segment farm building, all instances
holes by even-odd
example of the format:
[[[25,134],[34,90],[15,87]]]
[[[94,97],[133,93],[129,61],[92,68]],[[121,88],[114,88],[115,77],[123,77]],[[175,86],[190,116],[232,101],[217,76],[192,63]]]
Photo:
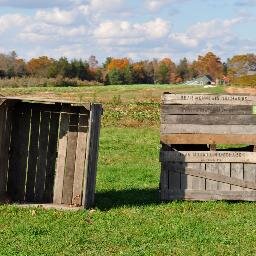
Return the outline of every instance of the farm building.
[[[209,85],[213,83],[214,82],[212,78],[208,75],[203,75],[205,76],[202,76],[195,78],[192,80],[186,82],[185,84],[190,85]]]

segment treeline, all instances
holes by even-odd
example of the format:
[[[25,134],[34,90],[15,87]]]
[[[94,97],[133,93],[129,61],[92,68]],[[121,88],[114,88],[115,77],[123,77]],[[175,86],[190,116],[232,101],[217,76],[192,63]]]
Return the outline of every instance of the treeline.
[[[252,77],[256,75],[256,55],[252,54],[236,55],[224,62],[217,56],[213,53],[209,52],[203,56],[198,56],[197,60],[190,62],[185,58],[181,59],[178,63],[174,63],[170,58],[166,58],[159,60],[146,60],[135,62],[127,58],[119,59],[108,57],[102,65],[99,64],[95,56],[91,56],[88,60],[76,59],[69,60],[64,57],[59,58],[58,60],[44,56],[33,58],[28,61],[19,58],[15,52],[8,54],[0,54],[0,79],[31,78],[50,79],[49,81],[56,79],[59,81],[66,81],[66,85],[82,85],[91,84],[95,82],[102,84],[151,84],[182,83],[199,76],[208,75],[215,81],[224,81],[225,83],[247,81],[246,77],[250,77],[250,82]]]

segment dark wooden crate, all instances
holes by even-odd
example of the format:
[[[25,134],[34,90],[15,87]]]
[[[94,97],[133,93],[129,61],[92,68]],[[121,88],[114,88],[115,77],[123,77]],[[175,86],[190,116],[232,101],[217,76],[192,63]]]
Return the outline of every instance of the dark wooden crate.
[[[181,199],[194,200],[243,200],[256,201],[256,154],[255,150],[256,138],[256,97],[245,95],[198,95],[170,94],[166,93],[163,96],[161,115],[161,139],[162,147],[160,155],[161,169],[161,176],[160,185],[161,199],[165,201]],[[216,144],[230,144],[231,149],[223,150],[216,150]],[[250,144],[240,149],[232,148],[232,144]]]
[[[87,208],[93,206],[95,189],[100,123],[102,108],[100,104],[94,104],[86,105],[75,103],[62,101],[54,102],[12,98],[0,98],[0,200],[5,201],[7,196],[12,203],[34,204],[81,207]]]

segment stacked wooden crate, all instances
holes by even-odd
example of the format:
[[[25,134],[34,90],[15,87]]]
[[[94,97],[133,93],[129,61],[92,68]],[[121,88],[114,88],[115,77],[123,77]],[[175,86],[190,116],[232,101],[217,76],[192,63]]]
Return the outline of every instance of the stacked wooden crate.
[[[214,95],[200,94],[196,95],[176,94],[165,93],[162,98],[161,121],[161,141],[162,147],[160,155],[161,167],[161,179],[160,183],[161,199],[165,201],[168,200],[185,199],[192,200],[256,200],[256,154],[255,150],[256,140],[256,97],[245,95]],[[218,150],[219,143],[223,145],[231,147],[228,149],[222,150]]]

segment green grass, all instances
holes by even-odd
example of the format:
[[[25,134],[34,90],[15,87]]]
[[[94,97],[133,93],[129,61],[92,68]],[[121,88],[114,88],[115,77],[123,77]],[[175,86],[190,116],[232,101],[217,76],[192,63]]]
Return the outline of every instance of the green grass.
[[[158,201],[158,184],[160,172],[158,159],[159,149],[159,133],[157,128],[103,128],[101,132],[100,153],[95,210],[91,211],[65,212],[50,210],[34,209],[22,209],[11,206],[0,206],[0,255],[256,255],[256,207],[254,203],[204,202],[175,202],[163,204]]]
[[[235,203],[225,202],[175,202],[164,204],[159,202],[158,187],[160,171],[159,156],[159,110],[160,96],[163,91],[182,92],[190,93],[195,92],[220,93],[224,91],[223,87],[209,88],[164,85],[134,85],[128,86],[88,87],[84,88],[35,88],[1,89],[0,94],[9,95],[21,95],[54,98],[63,98],[75,100],[98,100],[104,103],[103,127],[101,131],[99,163],[97,181],[96,205],[95,210],[88,211],[68,212],[38,209],[23,209],[12,206],[0,206],[0,255],[152,255],[256,255],[256,207],[254,203],[239,202]]]

